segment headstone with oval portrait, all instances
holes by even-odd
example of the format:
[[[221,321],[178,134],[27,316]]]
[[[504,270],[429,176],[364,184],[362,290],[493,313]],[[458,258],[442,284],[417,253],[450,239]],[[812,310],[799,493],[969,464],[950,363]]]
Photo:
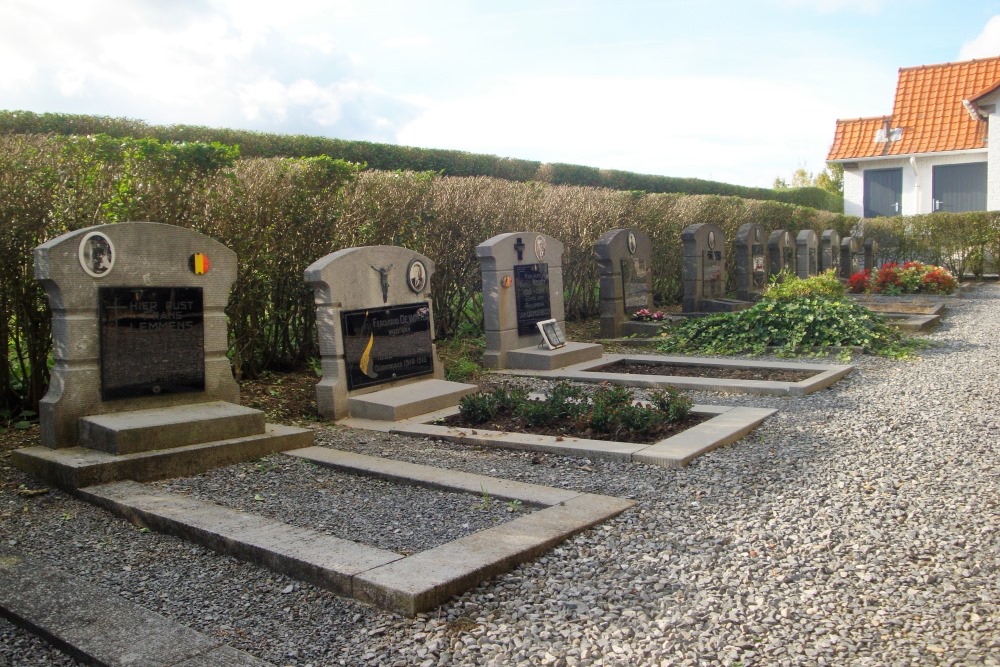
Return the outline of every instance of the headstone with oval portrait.
[[[683,289],[682,309],[684,313],[711,312],[725,309],[720,307],[724,303],[726,274],[726,240],[722,228],[712,223],[702,223],[689,226],[682,231],[683,261],[682,271]]]
[[[820,238],[820,271],[823,272],[833,269],[835,274],[839,277],[840,255],[840,236],[834,229],[828,229],[823,232]]]
[[[47,292],[52,313],[54,365],[49,389],[40,406],[41,438],[43,445],[56,448],[81,444],[79,420],[92,416],[220,401],[237,403],[240,397],[227,354],[229,344],[225,310],[236,273],[236,254],[215,240],[187,228],[148,222],[128,222],[74,230],[34,249],[35,275]]]
[[[840,278],[845,281],[850,279],[854,274],[864,269],[862,252],[863,248],[862,238],[860,236],[852,235],[841,239],[840,254]]]
[[[791,234],[785,229],[779,229],[772,232],[768,238],[768,276],[775,276],[783,272],[794,273],[796,269],[795,256],[795,241]]]
[[[763,292],[767,280],[765,236],[763,228],[755,223],[744,223],[737,231],[734,241],[736,260],[736,298],[743,301],[757,301]]]
[[[551,350],[549,344],[554,338],[565,342],[564,306],[562,268],[563,243],[553,238],[536,232],[525,231],[497,235],[475,247],[482,275],[484,323],[486,343],[483,365],[492,369],[514,368],[550,369],[601,357],[600,345],[566,342]],[[545,327],[552,335],[542,336]]]
[[[641,231],[633,229],[613,229],[603,234],[595,243],[594,254],[598,264],[601,326],[601,336],[605,338],[616,338],[621,336],[637,311],[653,309],[653,296],[651,263],[652,247],[649,237]]]
[[[807,229],[800,231],[796,237],[796,275],[800,278],[806,278],[815,275],[819,272],[818,239],[816,233],[812,230]]]
[[[305,280],[313,288],[317,312],[317,327],[321,357],[322,377],[316,388],[318,412],[323,416],[338,419],[353,415],[350,398],[373,391],[398,387],[429,379],[443,379],[443,370],[434,346],[433,307],[430,284],[435,264],[424,255],[406,248],[385,245],[348,248],[330,254],[312,263],[305,271]]]

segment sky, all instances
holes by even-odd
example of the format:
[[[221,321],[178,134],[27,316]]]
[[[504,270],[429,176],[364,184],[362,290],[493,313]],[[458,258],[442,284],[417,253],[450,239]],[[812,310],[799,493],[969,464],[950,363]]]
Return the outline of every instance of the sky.
[[[0,109],[129,117],[153,124],[188,124],[394,143],[765,187],[803,167],[813,174],[823,169],[837,119],[890,113],[899,68],[1000,55],[1000,0],[122,0],[0,0]]]

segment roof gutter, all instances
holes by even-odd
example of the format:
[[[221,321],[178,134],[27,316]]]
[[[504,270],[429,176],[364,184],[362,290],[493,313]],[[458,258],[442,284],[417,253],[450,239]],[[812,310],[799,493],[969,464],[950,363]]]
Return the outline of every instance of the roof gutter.
[[[893,155],[846,158],[827,160],[828,163],[835,163],[868,162],[879,161],[900,160],[904,161],[913,158],[918,159],[928,157],[986,154],[989,150],[985,147],[978,149],[966,149],[950,151],[942,151]]]

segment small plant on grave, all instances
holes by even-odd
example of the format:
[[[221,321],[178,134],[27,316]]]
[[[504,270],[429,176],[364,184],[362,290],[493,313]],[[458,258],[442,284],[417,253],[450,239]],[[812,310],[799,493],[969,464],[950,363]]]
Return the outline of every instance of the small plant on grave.
[[[653,311],[644,308],[636,311],[631,317],[634,320],[642,322],[662,322],[665,318],[665,313],[661,311]]]
[[[524,428],[545,427],[618,435],[645,436],[665,424],[683,420],[690,410],[690,400],[673,393],[663,392],[663,398],[650,405],[635,404],[633,391],[626,387],[603,385],[591,392],[567,383],[560,383],[554,386],[549,396],[542,400],[530,400],[525,390],[499,387],[490,392],[466,397],[459,405],[460,412],[467,421],[478,424],[496,418],[513,416]]]
[[[492,393],[478,392],[464,397],[459,401],[459,412],[467,421],[473,424],[479,424],[487,422],[497,414],[497,404],[495,398]]]
[[[771,349],[784,356],[792,356],[817,348],[845,348],[860,347],[867,353],[894,358],[906,358],[925,345],[924,341],[903,335],[880,315],[845,297],[833,297],[827,293],[824,280],[788,277],[780,288],[767,291],[758,302],[746,310],[690,319],[670,332],[659,346],[660,351],[675,353],[732,355],[739,354],[761,354]],[[796,281],[808,284],[795,286]]]
[[[666,414],[668,421],[673,422],[681,421],[687,417],[693,405],[693,401],[688,397],[682,394],[675,388],[668,387],[663,389],[654,391],[650,393],[650,401],[657,409]]]
[[[523,502],[514,498],[513,500],[507,501],[506,505],[508,513],[515,513],[522,509]]]
[[[481,492],[480,503],[476,507],[476,509],[480,509],[486,511],[490,511],[492,507],[492,500],[490,495],[482,485],[481,487]]]

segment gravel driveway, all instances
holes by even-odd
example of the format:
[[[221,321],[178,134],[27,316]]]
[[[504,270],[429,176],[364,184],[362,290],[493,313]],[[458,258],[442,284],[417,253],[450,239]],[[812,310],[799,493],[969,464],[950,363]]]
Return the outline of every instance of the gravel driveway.
[[[135,602],[278,665],[786,665],[1000,665],[1000,419],[1000,286],[990,283],[951,303],[943,324],[929,338],[939,344],[909,363],[858,357],[856,372],[829,389],[801,398],[692,393],[695,402],[779,408],[780,412],[740,443],[714,451],[681,470],[494,450],[476,450],[444,443],[335,428],[318,430],[319,443],[344,449],[525,481],[637,499],[637,507],[564,543],[546,555],[413,620],[394,616],[170,537],[145,532],[57,491],[27,499],[13,492],[28,479],[7,468],[0,494],[0,543],[84,577]],[[372,533],[399,530],[401,525],[464,525],[475,503],[397,501],[372,486],[376,501],[366,504]],[[0,620],[0,665],[76,665],[25,633]],[[253,494],[296,493],[286,476],[264,474]]]

